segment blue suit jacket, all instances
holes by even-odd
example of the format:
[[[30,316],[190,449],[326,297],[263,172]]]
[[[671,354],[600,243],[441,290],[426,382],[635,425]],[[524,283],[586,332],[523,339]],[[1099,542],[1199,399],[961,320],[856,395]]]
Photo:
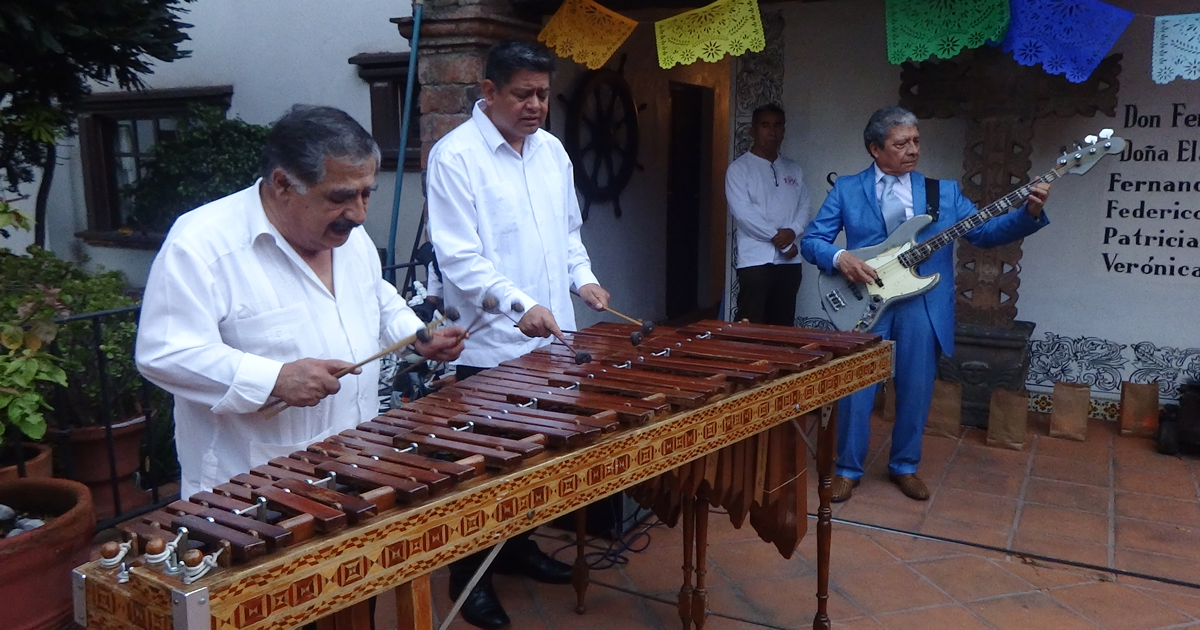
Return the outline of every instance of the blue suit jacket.
[[[859,173],[839,178],[815,217],[808,226],[801,241],[800,250],[805,259],[821,268],[826,273],[834,273],[833,257],[840,248],[832,243],[842,229],[846,231],[846,249],[851,250],[880,244],[887,236],[886,225],[876,197],[874,165]],[[942,350],[948,355],[953,354],[955,299],[952,247],[943,247],[918,266],[919,275],[942,273],[941,279],[936,287],[915,299],[923,301]],[[1034,233],[1049,223],[1044,211],[1038,220],[1030,217],[1022,208],[987,222],[966,235],[966,240],[979,247],[990,247],[1007,243]],[[918,234],[918,241],[926,240],[978,210],[976,206],[962,195],[957,181],[940,180],[939,218]],[[914,213],[925,214],[925,176],[913,171],[911,178]]]

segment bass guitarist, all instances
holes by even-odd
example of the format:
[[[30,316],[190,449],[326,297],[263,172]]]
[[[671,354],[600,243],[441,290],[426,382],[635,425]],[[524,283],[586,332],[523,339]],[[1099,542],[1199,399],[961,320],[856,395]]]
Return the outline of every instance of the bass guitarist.
[[[939,193],[927,203],[926,178],[915,170],[920,154],[920,137],[915,114],[895,105],[874,112],[864,131],[864,143],[875,162],[859,174],[839,178],[801,239],[801,255],[826,273],[841,272],[851,281],[869,283],[879,278],[875,269],[833,242],[844,228],[847,250],[878,245],[905,220],[934,209],[937,218],[918,235],[921,241],[977,211],[976,206],[962,195],[956,181],[937,181]],[[952,247],[940,249],[918,267],[920,275],[943,273],[943,281],[926,293],[896,304],[882,314],[872,331],[896,342],[896,416],[888,465],[890,479],[912,500],[928,500],[930,491],[916,474],[921,457],[922,437],[930,405],[939,349],[949,355],[953,354],[955,297]],[[877,387],[862,389],[839,403],[838,454],[832,501],[848,500],[862,478],[870,433],[869,422]],[[1050,184],[1035,184],[1023,207],[979,226],[964,237],[974,245],[985,248],[1005,244],[1029,235],[1049,224],[1042,210],[1049,193]]]

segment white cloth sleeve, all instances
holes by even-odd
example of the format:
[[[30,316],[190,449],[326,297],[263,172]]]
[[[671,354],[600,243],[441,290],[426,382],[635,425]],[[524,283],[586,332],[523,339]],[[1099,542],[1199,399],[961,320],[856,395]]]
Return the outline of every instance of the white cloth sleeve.
[[[767,225],[761,208],[756,207],[750,200],[749,189],[753,175],[748,169],[741,168],[736,161],[727,171],[725,184],[728,209],[733,216],[740,232],[760,241],[769,242],[778,232],[778,226]]]
[[[572,164],[568,161],[563,178],[565,183],[564,187],[566,195],[566,207],[568,214],[568,241],[567,258],[568,272],[574,287],[578,289],[587,284],[599,284],[598,279],[591,270],[590,259],[581,239],[580,232],[583,222],[575,188]]]
[[[146,378],[174,395],[209,406],[214,414],[249,413],[258,410],[269,397],[284,363],[241,351],[224,344],[218,326],[221,297],[216,291],[216,283],[207,266],[178,243],[169,241],[156,257],[147,284],[138,327],[135,354],[139,370]]]

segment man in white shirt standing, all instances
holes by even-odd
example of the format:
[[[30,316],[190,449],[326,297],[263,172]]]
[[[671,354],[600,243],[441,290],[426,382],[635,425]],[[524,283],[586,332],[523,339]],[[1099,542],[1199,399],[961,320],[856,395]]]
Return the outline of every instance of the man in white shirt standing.
[[[482,88],[483,99],[475,104],[471,118],[440,140],[430,151],[428,169],[429,228],[442,274],[445,304],[459,309],[465,322],[476,322],[470,343],[457,361],[456,372],[460,380],[550,343],[549,335],[576,327],[570,290],[573,285],[586,303],[598,311],[608,304],[609,294],[598,284],[579,234],[582,221],[575,192],[572,165],[559,140],[542,128],[548,113],[551,77],[557,61],[542,44],[517,40],[500,41],[489,51]],[[492,567],[499,573],[522,573],[544,583],[569,584],[571,567],[544,554],[526,533],[508,541]],[[462,609],[464,619],[477,627],[498,628],[510,623],[493,589],[489,570],[469,595]],[[486,556],[486,550],[451,565],[450,596],[456,600]],[[498,300],[500,313],[484,313],[481,306],[488,295]]]
[[[726,192],[728,207],[737,227],[736,256],[739,290],[737,301],[737,319],[746,319],[752,322],[788,326],[794,325],[795,305],[802,274],[797,239],[809,222],[810,202],[799,164],[779,154],[785,131],[785,114],[777,104],[759,106],[753,113],[750,134],[753,141],[752,147],[729,166],[726,175]]]
[[[332,108],[297,105],[275,123],[263,149],[261,179],[246,189],[184,214],[174,223],[152,266],[145,291],[136,345],[136,361],[142,374],[174,395],[176,443],[181,470],[181,496],[185,498],[340,431],[352,428],[378,415],[378,362],[372,362],[338,380],[333,374],[416,332],[423,324],[382,276],[378,253],[362,226],[381,156],[372,136],[344,112]],[[428,343],[416,342],[415,349],[425,357],[450,361],[461,353],[465,330],[455,327],[438,329]],[[259,410],[278,398],[292,406],[270,419]]]

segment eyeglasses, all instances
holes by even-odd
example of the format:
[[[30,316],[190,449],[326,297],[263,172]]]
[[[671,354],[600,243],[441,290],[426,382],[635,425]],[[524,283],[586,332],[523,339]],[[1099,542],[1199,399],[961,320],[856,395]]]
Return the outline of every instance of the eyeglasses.
[[[773,161],[770,165],[772,172],[776,188],[777,187],[779,186],[779,182],[776,171]]]

